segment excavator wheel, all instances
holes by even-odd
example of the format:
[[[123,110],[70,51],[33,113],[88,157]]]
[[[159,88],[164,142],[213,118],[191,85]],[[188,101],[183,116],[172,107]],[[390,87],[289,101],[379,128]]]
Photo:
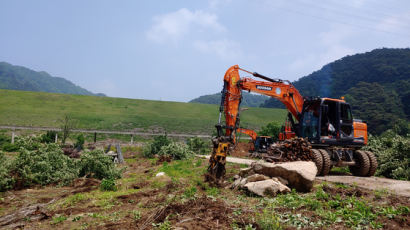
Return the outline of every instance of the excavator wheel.
[[[331,162],[330,157],[328,153],[325,149],[319,149],[320,152],[323,158],[323,162],[322,171],[320,175],[322,176],[326,176],[330,171],[331,167]]]
[[[317,149],[312,149],[313,160],[316,165],[317,169],[317,175],[320,175],[322,171],[323,163],[323,158],[320,151]]]
[[[377,159],[373,153],[374,152],[366,151],[365,151],[367,155],[369,158],[370,168],[368,173],[367,176],[371,177],[372,175],[373,177],[377,169],[378,165]]]
[[[366,176],[369,174],[370,166],[369,158],[366,152],[364,151],[358,150],[353,152],[353,157],[356,163],[357,164],[353,166],[349,166],[349,169],[351,173],[355,176],[365,177]]]

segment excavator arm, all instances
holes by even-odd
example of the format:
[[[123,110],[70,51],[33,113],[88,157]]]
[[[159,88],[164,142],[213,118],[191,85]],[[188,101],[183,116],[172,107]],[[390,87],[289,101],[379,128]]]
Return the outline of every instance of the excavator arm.
[[[245,134],[251,137],[252,141],[255,141],[258,135],[257,134],[254,130],[243,128],[238,128],[237,131],[238,132]]]
[[[240,118],[239,117],[239,108],[242,97],[242,90],[244,90],[261,94],[278,99],[282,102],[297,121],[299,121],[304,101],[302,96],[299,92],[290,82],[278,79],[272,79],[257,73],[248,71],[241,68],[237,65],[236,65],[229,68],[226,72],[224,78],[224,87],[222,93],[219,124],[221,128],[225,128],[225,136],[229,136],[233,143],[235,142],[235,132],[239,127]],[[266,81],[260,81],[247,77],[241,78],[238,71],[242,71],[251,74],[255,77],[261,78]],[[221,126],[221,115],[224,111],[225,119],[225,125]]]

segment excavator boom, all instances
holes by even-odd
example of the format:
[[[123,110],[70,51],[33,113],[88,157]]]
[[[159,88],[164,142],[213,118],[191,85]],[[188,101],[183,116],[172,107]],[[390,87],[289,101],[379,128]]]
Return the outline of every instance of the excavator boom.
[[[278,99],[284,104],[292,115],[299,121],[304,101],[302,96],[299,92],[290,82],[278,79],[272,79],[257,73],[248,71],[241,68],[237,65],[234,65],[227,70],[224,77],[224,87],[222,91],[222,97],[220,110],[221,114],[224,112],[225,118],[225,126],[220,128],[226,128],[225,135],[230,137],[235,144],[235,132],[239,127],[240,118],[239,117],[240,110],[239,109],[242,97],[241,91],[244,90],[261,94]],[[241,78],[238,71],[242,71],[251,74],[255,77],[261,78],[266,81],[258,81],[249,77]],[[220,125],[220,118],[219,123]]]

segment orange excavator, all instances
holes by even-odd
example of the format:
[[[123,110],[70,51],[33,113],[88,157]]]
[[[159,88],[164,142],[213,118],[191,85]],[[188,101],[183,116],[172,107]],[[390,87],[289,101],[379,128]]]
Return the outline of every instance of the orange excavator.
[[[354,176],[373,176],[377,167],[377,160],[372,152],[360,150],[367,142],[367,124],[360,120],[353,119],[350,106],[344,99],[338,99],[314,97],[303,97],[295,87],[288,80],[273,79],[257,73],[245,70],[236,65],[229,68],[225,73],[218,124],[216,125],[217,135],[213,140],[213,149],[208,170],[209,174],[218,179],[224,178],[226,158],[235,145],[237,132],[256,134],[239,127],[240,121],[240,105],[242,97],[242,90],[262,94],[280,100],[288,110],[287,125],[279,136],[281,140],[289,139],[295,137],[302,137],[308,140],[312,147],[313,158],[318,169],[318,175],[327,175],[333,166],[339,167],[348,166]],[[250,77],[240,77],[239,70],[262,80],[256,80]],[[222,124],[222,113],[225,118],[225,124]]]
[[[261,152],[259,153],[267,152],[270,145],[273,144],[273,140],[272,137],[268,136],[259,136],[254,130],[243,128],[238,128],[237,131],[238,132],[248,135],[250,137],[252,141],[252,145],[250,151],[255,152]]]

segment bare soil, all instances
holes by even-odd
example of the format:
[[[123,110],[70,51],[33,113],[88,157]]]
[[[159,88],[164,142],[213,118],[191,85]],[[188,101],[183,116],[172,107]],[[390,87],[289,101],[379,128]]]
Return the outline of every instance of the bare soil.
[[[123,179],[118,181],[119,192],[99,192],[100,181],[94,179],[82,178],[75,180],[71,186],[59,187],[54,186],[38,187],[15,191],[10,191],[0,194],[0,229],[14,229],[18,228],[35,229],[154,229],[156,224],[169,223],[173,228],[186,229],[230,229],[234,226],[244,228],[248,226],[258,229],[257,217],[265,207],[261,205],[262,199],[255,197],[247,197],[240,191],[221,188],[215,190],[215,193],[210,194],[211,189],[201,179],[193,183],[193,176],[203,176],[189,174],[178,181],[172,180],[169,176],[155,177],[160,167],[166,164],[170,165],[174,162],[160,163],[142,158],[131,152],[124,152],[127,168],[123,175]],[[410,206],[409,198],[395,194],[387,194],[380,197],[375,195],[373,191],[357,186],[346,188],[334,186],[323,186],[323,190],[332,196],[339,195],[344,199],[353,196],[365,199],[375,205]],[[385,228],[396,229],[405,229],[410,227],[410,215],[402,215],[392,218],[380,217],[379,222],[386,223]],[[315,212],[307,209],[293,209],[279,206],[274,209],[279,213],[289,212],[301,214],[315,220],[319,218]],[[228,166],[226,177],[229,181],[239,170],[240,164]],[[194,198],[185,197],[184,193],[194,185],[197,190]],[[198,161],[201,165],[192,167],[206,168],[208,162],[204,159]],[[345,229],[344,223],[336,223],[331,227],[337,229]],[[234,158],[238,162],[246,164],[253,160]],[[193,160],[193,164],[198,165],[197,160]]]
[[[247,143],[239,142],[239,144],[238,142],[232,152],[230,153],[232,157],[248,157],[249,153],[249,152],[251,149],[253,144],[251,143]]]

